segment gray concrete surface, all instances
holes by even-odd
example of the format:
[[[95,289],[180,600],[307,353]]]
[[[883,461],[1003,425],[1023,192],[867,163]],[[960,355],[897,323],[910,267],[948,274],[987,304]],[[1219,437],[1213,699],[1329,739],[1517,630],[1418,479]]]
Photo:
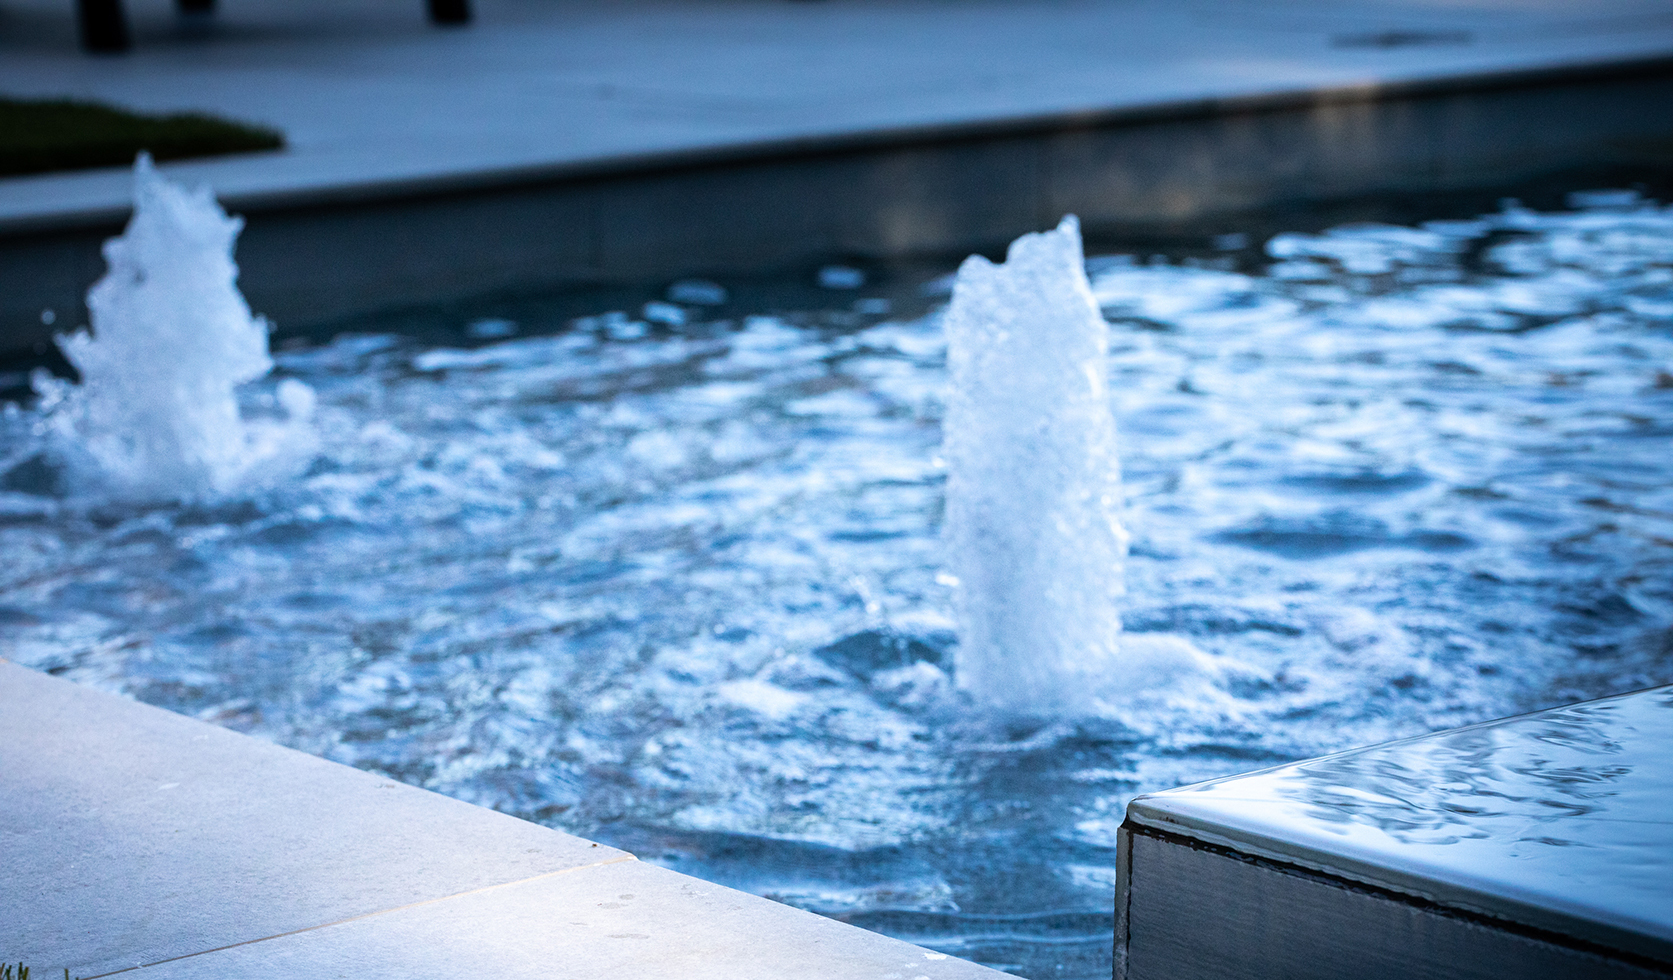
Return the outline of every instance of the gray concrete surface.
[[[1662,687],[1401,740],[1139,797],[1129,804],[1118,844],[1118,976],[1138,978],[1417,976],[1476,977],[1644,977],[1673,974],[1673,761],[1673,687]]]
[[[61,0],[3,0],[0,11],[0,93],[98,98],[150,111],[203,109],[275,125],[289,134],[290,150],[270,155],[182,165],[177,172],[238,201],[420,182],[466,182],[528,170],[873,132],[957,125],[1350,86],[1365,86],[1673,53],[1673,9],[1659,0],[1559,3],[1548,0],[1372,0],[1349,4],[1320,0],[836,0],[479,0],[475,25],[454,31],[427,28],[418,5],[384,0],[223,0],[214,31],[177,29],[170,0],[131,0],[138,47],[128,57],[92,58],[76,49],[69,5]],[[128,199],[124,177],[108,172],[0,180],[0,223],[121,210]]]
[[[34,975],[92,978],[122,971],[165,977],[359,977],[490,976],[507,980],[564,977],[881,977],[980,978],[994,971],[638,862],[624,852],[38,673],[0,660],[0,958],[30,965]]]
[[[475,977],[583,980],[980,980],[1004,975],[970,963],[653,866],[628,862],[570,875],[552,876],[188,959],[140,972],[148,980],[214,980],[257,976],[350,977],[360,980],[411,980],[416,977]]]
[[[469,29],[433,30],[413,5],[375,0],[225,0],[214,28],[181,30],[167,0],[135,0],[137,47],[130,56],[93,59],[76,50],[68,6],[55,0],[0,0],[0,93],[100,98],[152,111],[203,109],[281,126],[292,140],[286,151],[168,165],[175,178],[210,185],[249,222],[239,250],[245,294],[282,331],[312,330],[391,308],[598,284],[809,270],[818,264],[987,251],[1075,212],[1092,240],[1151,230],[1212,232],[1211,223],[1275,205],[1294,208],[1362,196],[1481,190],[1581,166],[1673,169],[1673,9],[1660,0],[1573,4],[1536,0],[1380,0],[1344,5],[1321,0],[830,0],[485,0]],[[0,356],[48,352],[52,332],[84,324],[83,292],[103,271],[99,242],[118,231],[128,210],[128,174],[112,169],[0,181]]]

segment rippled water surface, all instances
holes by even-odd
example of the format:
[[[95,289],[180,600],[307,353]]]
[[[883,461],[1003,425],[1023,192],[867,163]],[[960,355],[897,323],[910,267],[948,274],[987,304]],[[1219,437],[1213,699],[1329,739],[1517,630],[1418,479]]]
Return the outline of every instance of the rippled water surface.
[[[401,332],[350,334],[277,354],[279,372],[245,393],[260,412],[283,377],[301,378],[318,393],[319,454],[299,478],[202,503],[141,505],[88,498],[42,452],[39,418],[15,408],[0,421],[0,645],[16,661],[630,849],[649,859],[1037,978],[1109,975],[1115,830],[1133,794],[1303,756],[1673,679],[1673,453],[1673,212],[1619,195],[1592,195],[1560,215],[1520,211],[1419,227],[1359,226],[1268,241],[1263,274],[1111,256],[1088,263],[1114,335],[1111,370],[1133,537],[1126,629],[1173,632],[1241,665],[1221,699],[1156,703],[1117,718],[1000,718],[966,703],[948,680],[956,645],[939,535],[944,344],[938,317],[892,321],[881,304],[832,291],[832,310],[716,319],[696,305],[554,322],[477,325],[478,339],[436,348]]]

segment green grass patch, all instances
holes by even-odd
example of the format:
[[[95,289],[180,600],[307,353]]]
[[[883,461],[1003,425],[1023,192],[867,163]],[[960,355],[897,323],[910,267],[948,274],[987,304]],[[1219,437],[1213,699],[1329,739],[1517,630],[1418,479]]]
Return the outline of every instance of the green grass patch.
[[[277,149],[285,145],[281,132],[270,128],[231,121],[200,113],[144,115],[96,103],[72,100],[17,100],[0,97],[0,177],[131,164],[139,151],[147,151],[158,161]]]
[[[0,963],[0,980],[31,980],[31,970],[20,961],[14,969],[10,963]],[[64,972],[64,980],[71,980],[69,972],[65,967]]]

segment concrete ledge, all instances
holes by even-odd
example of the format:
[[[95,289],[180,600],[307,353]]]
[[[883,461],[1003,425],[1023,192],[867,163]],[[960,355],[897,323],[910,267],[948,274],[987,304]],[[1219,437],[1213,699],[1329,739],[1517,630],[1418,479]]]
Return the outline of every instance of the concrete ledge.
[[[395,977],[473,975],[501,977],[839,977],[887,974],[941,978],[1003,976],[993,971],[771,902],[639,863],[621,851],[1,662],[0,665],[0,955],[48,977],[65,968],[85,979],[127,971],[170,977],[301,976]]]
[[[561,159],[531,164],[489,166],[438,172],[322,173],[303,177],[275,176],[237,188],[219,194],[226,207],[249,213],[413,200],[587,180],[641,177],[698,169],[943,145],[952,145],[1277,113],[1308,113],[1373,104],[1590,84],[1637,81],[1673,76],[1673,54],[1643,58],[1576,62],[1394,81],[1365,80],[1353,84],[1163,100],[1150,103],[912,125],[880,126]],[[19,186],[36,183],[40,192],[20,199],[10,194],[0,206],[0,234],[106,226],[125,221],[129,212],[126,180],[83,173],[10,179]],[[204,169],[202,163],[183,165],[191,171]]]
[[[1127,978],[1411,976],[1456,977],[1641,977],[1673,975],[1673,769],[1673,688],[1662,688],[1411,739],[1139,798],[1131,804],[1119,838],[1117,974]]]
[[[288,192],[229,195],[228,204],[249,219],[239,250],[244,293],[283,330],[300,330],[379,310],[490,294],[702,275],[758,274],[806,268],[834,257],[880,260],[996,249],[1015,236],[1076,212],[1091,239],[1156,228],[1208,231],[1260,208],[1308,206],[1355,197],[1483,189],[1576,167],[1663,168],[1673,161],[1673,59],[1648,60],[1189,102],[936,128],[879,131],[665,154]],[[121,211],[16,214],[0,233],[0,278],[15,285],[0,297],[0,353],[44,350],[52,330],[86,321],[81,296],[102,271],[99,243],[119,230]],[[56,327],[41,324],[44,307],[57,312]]]

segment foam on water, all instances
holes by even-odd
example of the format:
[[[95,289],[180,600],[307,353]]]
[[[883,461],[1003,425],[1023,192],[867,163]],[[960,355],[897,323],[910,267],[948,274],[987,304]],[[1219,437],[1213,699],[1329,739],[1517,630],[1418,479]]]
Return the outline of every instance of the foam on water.
[[[243,418],[237,396],[237,387],[265,376],[271,368],[266,320],[254,316],[236,286],[237,267],[231,254],[243,220],[225,214],[206,187],[191,191],[162,177],[143,153],[134,165],[135,212],[123,235],[104,243],[108,272],[87,294],[92,329],[57,338],[60,348],[82,377],[76,387],[38,373],[34,383],[44,402],[43,424],[60,436],[51,449],[84,482],[96,482],[123,495],[177,500],[228,491],[281,471],[296,461],[307,445],[314,393],[302,382],[287,378],[269,397],[269,419]]]
[[[0,411],[0,649],[9,659],[506,812],[626,846],[642,856],[1033,977],[1109,978],[1117,826],[1135,793],[1673,679],[1673,209],[1611,196],[1561,214],[1511,210],[1473,220],[1280,236],[1261,269],[1104,257],[1089,261],[1091,295],[1109,322],[1108,393],[1121,431],[1122,520],[1130,535],[1115,677],[1141,667],[1139,644],[1186,640],[1229,669],[1217,685],[1050,720],[983,708],[956,685],[959,613],[944,538],[947,467],[937,466],[950,389],[943,315],[894,321],[833,292],[837,309],[744,315],[677,296],[684,322],[647,322],[639,307],[571,321],[536,303],[461,312],[453,345],[426,342],[439,311],[274,353],[278,371],[318,392],[318,452],[296,477],[183,503],[148,502],[55,484],[38,461],[55,439],[32,408]],[[277,387],[272,376],[235,389],[246,426]],[[472,338],[470,323],[514,319],[515,336]]]

